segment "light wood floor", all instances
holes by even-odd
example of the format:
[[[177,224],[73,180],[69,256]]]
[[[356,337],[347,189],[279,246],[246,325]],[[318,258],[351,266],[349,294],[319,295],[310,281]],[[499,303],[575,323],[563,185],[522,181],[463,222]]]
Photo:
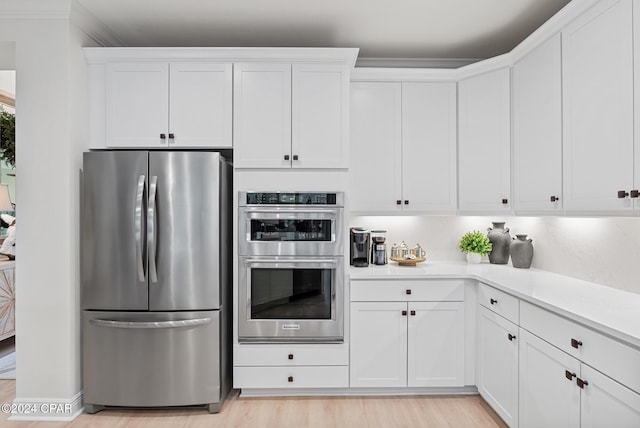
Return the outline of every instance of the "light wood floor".
[[[93,415],[83,414],[70,423],[32,422],[7,422],[8,415],[0,415],[0,426],[11,428],[26,428],[37,427],[56,428],[60,427],[123,428],[190,428],[203,427],[298,428],[315,427],[319,428],[340,427],[356,428],[361,427],[412,427],[428,428],[453,427],[457,428],[478,427],[507,427],[486,403],[477,395],[471,396],[409,397],[256,398],[232,398],[225,402],[220,414],[208,414],[204,409],[158,410],[106,410]],[[15,396],[15,380],[0,380],[0,403],[11,403]]]

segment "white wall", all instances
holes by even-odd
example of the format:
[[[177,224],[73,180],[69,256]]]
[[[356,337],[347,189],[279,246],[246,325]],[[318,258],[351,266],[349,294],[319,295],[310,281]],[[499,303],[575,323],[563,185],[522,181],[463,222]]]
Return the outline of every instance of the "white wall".
[[[419,243],[426,249],[428,260],[464,260],[464,255],[456,248],[460,238],[466,231],[479,230],[485,233],[493,221],[505,221],[512,235],[527,234],[533,239],[534,249],[533,267],[586,280],[608,286],[640,294],[640,281],[637,276],[640,263],[640,218],[577,218],[555,217],[503,217],[435,216],[361,216],[351,218],[350,225],[367,227],[373,229],[387,229],[388,248],[404,239],[409,247]]]

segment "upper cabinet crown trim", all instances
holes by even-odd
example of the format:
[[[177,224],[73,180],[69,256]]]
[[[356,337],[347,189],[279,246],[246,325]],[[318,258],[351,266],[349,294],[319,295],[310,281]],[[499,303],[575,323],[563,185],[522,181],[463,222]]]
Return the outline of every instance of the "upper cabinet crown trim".
[[[172,48],[159,47],[155,48],[84,48],[85,57],[89,63],[101,63],[111,61],[117,61],[121,62],[132,61],[138,62],[145,61],[202,61],[249,62],[253,61],[268,62],[285,62],[296,63],[313,62],[341,63],[354,67],[359,48],[218,48],[192,48],[188,47]]]

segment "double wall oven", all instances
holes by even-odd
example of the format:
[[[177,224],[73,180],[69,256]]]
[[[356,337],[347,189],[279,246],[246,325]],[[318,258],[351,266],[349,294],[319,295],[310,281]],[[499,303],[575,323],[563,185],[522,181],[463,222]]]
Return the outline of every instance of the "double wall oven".
[[[343,215],[344,205],[344,193],[338,192],[239,192],[238,242],[239,258],[239,291],[238,324],[239,342],[341,342],[343,337],[344,273]]]

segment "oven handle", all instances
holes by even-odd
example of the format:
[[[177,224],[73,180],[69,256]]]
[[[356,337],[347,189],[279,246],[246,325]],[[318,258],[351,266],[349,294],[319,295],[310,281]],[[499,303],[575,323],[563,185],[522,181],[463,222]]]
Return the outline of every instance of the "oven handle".
[[[313,264],[319,266],[334,266],[338,264],[338,259],[298,259],[300,258],[284,260],[273,258],[250,258],[245,260],[245,264],[273,264],[275,263],[291,265],[300,264]]]
[[[311,214],[334,215],[334,216],[338,214],[338,211],[334,209],[319,209],[315,208],[311,209],[291,209],[287,208],[271,209],[250,209],[252,208],[244,210],[246,214],[252,216],[256,214]]]

